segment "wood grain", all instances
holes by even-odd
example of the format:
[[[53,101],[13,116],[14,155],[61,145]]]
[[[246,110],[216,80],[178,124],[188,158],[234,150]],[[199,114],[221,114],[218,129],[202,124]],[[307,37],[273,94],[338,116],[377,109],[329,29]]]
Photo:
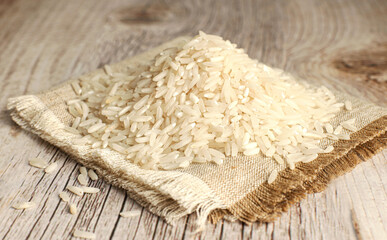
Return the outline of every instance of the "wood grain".
[[[105,64],[122,60],[180,35],[195,35],[198,30],[221,35],[246,49],[250,55],[272,66],[282,68],[307,80],[360,97],[368,99],[380,105],[387,106],[387,61],[386,57],[387,31],[387,2],[382,0],[325,1],[279,0],[176,1],[118,0],[106,1],[78,0],[0,0],[0,7],[0,185],[0,239],[70,239],[75,228],[96,232],[98,239],[326,239],[387,239],[387,149],[377,155],[373,159],[358,166],[351,172],[333,181],[325,192],[311,195],[292,208],[274,223],[246,225],[238,222],[222,221],[216,225],[211,225],[200,235],[194,233],[195,216],[188,216],[180,220],[176,226],[171,226],[138,205],[122,191],[99,180],[90,184],[101,189],[100,193],[79,198],[72,196],[70,201],[77,204],[80,213],[76,216],[69,214],[67,205],[60,201],[57,194],[70,184],[75,184],[78,168],[77,164],[64,153],[33,135],[21,130],[13,123],[5,109],[6,101],[9,97],[46,90],[70,78],[90,71]],[[58,172],[50,174],[28,166],[27,160],[35,156],[60,163]],[[9,207],[13,202],[29,200],[39,203],[37,208],[24,211],[17,211]],[[119,211],[141,209],[141,215],[133,218],[120,218]]]

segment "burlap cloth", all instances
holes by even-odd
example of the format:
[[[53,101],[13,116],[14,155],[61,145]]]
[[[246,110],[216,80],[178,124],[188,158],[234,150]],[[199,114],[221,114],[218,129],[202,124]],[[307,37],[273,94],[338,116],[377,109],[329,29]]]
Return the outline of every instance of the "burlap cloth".
[[[106,149],[92,149],[87,146],[80,146],[71,144],[71,139],[75,136],[63,129],[72,122],[73,118],[68,112],[66,106],[66,101],[75,97],[70,85],[70,81],[58,87],[37,95],[27,95],[9,99],[8,109],[15,122],[25,129],[32,132],[71,155],[80,163],[95,170],[105,180],[128,191],[130,196],[152,212],[165,218],[168,222],[172,223],[179,218],[196,211],[198,215],[198,224],[203,227],[208,217],[214,223],[226,215],[249,223],[256,221],[272,221],[291,204],[305,197],[307,193],[312,193],[324,190],[330,180],[349,171],[359,163],[368,159],[387,145],[387,109],[380,107],[368,102],[339,93],[335,93],[339,101],[350,100],[353,105],[353,111],[341,111],[330,123],[335,127],[342,121],[356,117],[356,127],[361,130],[351,134],[351,139],[338,141],[326,140],[321,143],[322,147],[333,144],[335,148],[333,152],[326,154],[320,154],[316,160],[309,163],[298,163],[295,170],[281,166],[271,159],[261,156],[228,158],[223,165],[205,164],[194,164],[184,170],[170,171],[162,171],[144,170],[126,160],[124,156],[112,150]],[[158,52],[165,48],[181,44],[188,37],[181,37],[135,57],[112,65],[113,71],[120,71],[128,66],[132,66],[149,61]],[[279,170],[279,174],[275,182],[269,185],[266,181],[269,174],[275,169]],[[81,77],[89,78],[103,71],[100,69]]]

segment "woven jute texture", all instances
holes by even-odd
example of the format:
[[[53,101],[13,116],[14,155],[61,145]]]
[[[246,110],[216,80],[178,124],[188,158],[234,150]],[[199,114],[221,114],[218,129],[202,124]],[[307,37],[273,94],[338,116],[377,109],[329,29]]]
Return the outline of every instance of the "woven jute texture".
[[[105,181],[127,190],[131,197],[154,213],[164,218],[171,223],[183,216],[194,212],[198,213],[198,226],[204,226],[208,217],[213,223],[226,216],[249,223],[256,221],[272,221],[292,204],[303,198],[308,194],[324,190],[330,180],[349,171],[361,162],[367,160],[387,145],[387,109],[379,107],[371,103],[340,93],[334,93],[339,101],[351,100],[354,110],[339,112],[331,122],[335,128],[343,121],[354,118],[358,131],[351,134],[350,140],[323,140],[320,147],[334,145],[334,152],[319,155],[317,159],[308,163],[298,163],[293,171],[262,155],[249,157],[240,156],[226,159],[223,165],[205,164],[193,164],[185,169],[173,171],[164,171],[144,170],[133,164],[122,155],[110,149],[92,149],[91,147],[71,144],[74,135],[63,129],[71,124],[73,118],[67,111],[66,101],[75,97],[69,81],[60,86],[37,95],[27,95],[9,99],[8,108],[14,121],[25,129],[32,132],[71,155],[80,163],[95,170]],[[113,70],[119,72],[129,66],[133,67],[147,62],[163,49],[174,46],[179,46],[190,38],[181,37],[133,58],[111,65]],[[275,168],[279,173],[275,182],[269,185],[267,181],[268,176]],[[80,77],[91,78],[103,71],[100,69]]]

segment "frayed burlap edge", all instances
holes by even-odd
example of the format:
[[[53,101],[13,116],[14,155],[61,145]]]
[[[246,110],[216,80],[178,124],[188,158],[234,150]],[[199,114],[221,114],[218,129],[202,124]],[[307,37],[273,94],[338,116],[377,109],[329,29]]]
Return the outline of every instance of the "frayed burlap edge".
[[[297,164],[295,170],[286,169],[279,173],[277,179],[270,185],[266,182],[253,191],[248,194],[242,199],[227,209],[215,209],[209,216],[209,220],[213,223],[217,222],[227,215],[231,215],[239,220],[249,224],[256,221],[267,222],[272,222],[283,212],[287,211],[291,205],[300,201],[305,198],[307,194],[320,192],[326,189],[330,181],[350,171],[358,164],[369,159],[384,148],[387,147],[387,116],[383,116],[369,124],[360,130],[352,134],[350,140],[340,140],[334,144],[335,150],[327,154],[321,154],[316,160],[309,163],[303,163]]]

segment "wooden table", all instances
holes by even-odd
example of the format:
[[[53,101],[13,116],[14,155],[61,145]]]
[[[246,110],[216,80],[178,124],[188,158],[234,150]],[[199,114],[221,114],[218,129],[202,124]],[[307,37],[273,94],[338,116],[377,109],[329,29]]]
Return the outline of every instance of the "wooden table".
[[[195,216],[189,216],[180,220],[176,226],[171,226],[158,217],[153,215],[130,199],[123,190],[111,186],[100,180],[92,185],[101,189],[101,194],[85,196],[77,204],[80,213],[76,216],[69,214],[68,207],[58,199],[58,193],[75,181],[79,166],[66,154],[35,136],[22,130],[12,122],[5,108],[8,97],[39,92],[106,64],[127,58],[180,35],[195,35],[199,30],[220,35],[246,49],[250,55],[272,66],[283,68],[310,81],[366,98],[380,105],[387,106],[387,64],[387,1],[382,0],[306,1],[255,0],[247,1],[234,0],[224,1],[181,1],[113,0],[109,1],[77,0],[0,0],[0,92],[0,239],[70,239],[74,228],[82,228],[96,233],[99,239],[273,239],[387,239],[387,149],[351,172],[333,181],[325,192],[312,195],[294,206],[274,223],[249,225],[222,221],[216,225],[209,225],[202,235],[193,235]],[[50,161],[57,161],[61,167],[57,173],[47,174],[26,164],[29,159],[38,156]],[[27,211],[18,211],[10,208],[11,203],[29,199],[40,204],[37,208]],[[141,208],[142,216],[131,218],[119,218],[119,211]]]

